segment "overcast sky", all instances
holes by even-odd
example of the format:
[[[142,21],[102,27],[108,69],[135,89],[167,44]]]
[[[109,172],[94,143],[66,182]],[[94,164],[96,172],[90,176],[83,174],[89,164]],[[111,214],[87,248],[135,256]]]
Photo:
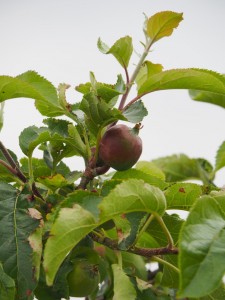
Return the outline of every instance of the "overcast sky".
[[[69,102],[79,101],[82,97],[73,89],[76,85],[89,80],[89,72],[93,71],[98,81],[115,83],[118,74],[124,72],[112,56],[101,54],[98,50],[96,44],[99,37],[110,46],[119,38],[126,35],[132,36],[135,50],[139,53],[142,48],[139,41],[144,41],[142,27],[144,19],[143,12],[149,16],[159,11],[166,10],[171,10],[184,13],[184,19],[171,37],[162,40],[155,44],[148,58],[151,62],[163,64],[164,69],[194,67],[211,69],[223,73],[225,69],[224,55],[225,51],[225,2],[221,0],[137,0],[115,0],[111,1],[101,0],[14,0],[0,1],[0,27],[1,35],[0,58],[0,75],[6,75],[15,76],[28,70],[35,70],[52,82],[56,86],[62,82],[70,83]],[[225,139],[225,111],[219,107],[190,100],[187,91],[172,90],[153,93],[143,98],[145,104],[149,111],[149,115],[143,122],[144,127],[140,134],[143,139],[144,147],[142,159],[149,160],[162,156],[178,153],[184,153],[191,157],[204,157],[214,164],[214,157],[219,146]],[[24,127],[32,125],[42,126],[42,117],[34,107],[32,99],[15,99],[7,102],[5,108],[5,122],[1,135],[1,140],[20,157],[24,156],[18,147],[18,136]],[[218,173],[217,183],[221,185],[225,184],[225,170]],[[72,169],[84,167],[79,160],[69,161]],[[131,72],[139,57],[134,54],[131,60]]]

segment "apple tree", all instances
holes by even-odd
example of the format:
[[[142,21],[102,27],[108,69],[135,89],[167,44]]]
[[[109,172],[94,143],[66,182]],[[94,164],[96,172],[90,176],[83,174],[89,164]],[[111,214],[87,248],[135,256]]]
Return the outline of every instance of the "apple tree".
[[[71,296],[94,300],[136,300],[151,299],[155,300],[194,299],[198,300],[225,299],[225,292],[222,280],[225,270],[225,193],[223,188],[216,185],[214,181],[217,171],[225,166],[225,142],[217,149],[215,166],[203,158],[193,158],[183,154],[176,154],[141,162],[142,142],[138,135],[148,114],[144,101],[147,94],[158,91],[172,89],[188,89],[192,99],[225,107],[225,77],[217,72],[196,68],[163,70],[163,66],[147,59],[153,45],[162,39],[171,35],[183,18],[182,13],[163,11],[145,19],[143,52],[132,71],[129,63],[133,52],[132,38],[126,35],[109,47],[99,38],[97,46],[104,55],[112,54],[121,67],[121,73],[113,84],[99,82],[92,71],[88,82],[78,84],[75,89],[80,95],[80,100],[73,103],[68,102],[66,92],[70,85],[62,83],[56,88],[46,79],[33,70],[16,76],[0,76],[1,128],[3,103],[7,100],[23,97],[33,99],[36,109],[44,116],[42,128],[32,125],[22,131],[19,137],[19,145],[25,157],[20,158],[1,141],[0,149],[0,300],[54,300],[67,299]],[[83,160],[83,171],[76,170],[73,165],[69,166],[64,162],[65,158],[75,156]],[[170,210],[185,211],[189,216],[184,219]],[[43,158],[36,158],[33,153],[38,148]],[[149,267],[154,262],[158,266],[154,271]],[[135,96],[131,96],[131,89],[135,90]],[[195,183],[192,179],[197,179],[199,183]]]

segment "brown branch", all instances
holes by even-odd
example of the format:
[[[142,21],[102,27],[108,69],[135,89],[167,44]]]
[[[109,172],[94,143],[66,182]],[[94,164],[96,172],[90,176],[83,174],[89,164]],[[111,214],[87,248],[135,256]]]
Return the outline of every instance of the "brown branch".
[[[8,162],[9,164],[12,168],[10,169],[5,165],[12,174],[16,175],[23,183],[27,182],[27,179],[24,174],[23,174],[14,160],[7,149],[5,147],[1,141],[0,142],[0,149],[3,154]]]
[[[89,164],[85,170],[81,178],[81,180],[79,184],[76,189],[80,189],[85,190],[89,182],[94,179],[94,177],[104,174],[109,170],[110,166],[106,165],[104,165],[100,167],[91,168]]]
[[[116,241],[104,236],[99,236],[93,232],[88,235],[92,238],[92,239],[100,244],[104,245],[113,250],[126,251],[130,253],[136,254],[145,257],[149,257],[147,258],[154,256],[165,255],[174,254],[178,254],[178,248],[173,247],[173,248],[166,247],[156,248],[145,248],[133,247],[129,249],[125,250],[121,250],[118,245],[117,241]]]

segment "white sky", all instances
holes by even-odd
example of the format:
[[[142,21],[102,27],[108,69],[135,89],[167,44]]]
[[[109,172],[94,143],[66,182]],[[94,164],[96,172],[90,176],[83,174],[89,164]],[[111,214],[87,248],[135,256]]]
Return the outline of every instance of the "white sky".
[[[117,75],[123,71],[112,56],[100,54],[96,46],[98,36],[110,46],[119,38],[126,35],[132,36],[135,49],[140,53],[141,49],[139,41],[144,39],[142,32],[143,12],[149,16],[159,11],[166,10],[171,10],[184,13],[184,20],[176,30],[171,37],[163,39],[155,45],[148,59],[155,63],[162,63],[164,69],[194,67],[211,69],[223,73],[225,69],[224,55],[225,51],[225,2],[221,0],[147,0],[115,0],[111,1],[95,0],[9,0],[5,1],[0,0],[0,34],[1,38],[0,55],[0,75],[6,75],[15,76],[28,70],[35,70],[52,82],[56,86],[63,81],[71,85],[69,93],[69,102],[74,102],[80,100],[80,95],[73,90],[74,86],[89,80],[89,71],[93,71],[99,81],[111,83],[115,83]],[[225,139],[225,111],[219,107],[190,100],[187,91],[181,91],[174,90],[154,93],[143,98],[146,106],[149,110],[149,115],[143,123],[144,127],[140,134],[143,139],[144,147],[142,159],[149,160],[162,156],[178,153],[184,153],[191,157],[204,157],[214,164],[214,157],[219,146]],[[18,136],[24,127],[32,125],[42,126],[42,117],[34,107],[32,99],[15,99],[7,102],[5,108],[5,123],[0,137],[7,147],[16,152],[19,157],[23,156],[18,145]],[[221,170],[218,174],[216,182],[220,185],[225,184],[225,171]],[[80,161],[71,161],[73,169],[83,167]],[[131,62],[131,70],[139,57],[133,55]]]
[[[142,32],[143,12],[149,16],[159,11],[166,10],[171,10],[184,13],[184,20],[176,30],[171,37],[164,39],[154,45],[153,50],[148,59],[155,63],[161,63],[165,69],[189,67],[195,67],[211,69],[223,73],[225,69],[224,55],[225,51],[225,38],[224,34],[225,22],[224,14],[225,10],[225,4],[223,0],[196,0],[146,1],[116,0],[112,1],[94,0],[41,0],[37,1],[27,0],[14,1],[10,0],[6,1],[0,0],[0,27],[1,35],[0,58],[0,74],[15,76],[28,70],[33,69],[56,85],[64,81],[72,86],[68,93],[70,102],[80,101],[81,96],[72,89],[78,84],[89,80],[89,71],[93,71],[99,81],[111,83],[116,82],[116,75],[124,72],[112,56],[101,54],[95,45],[99,36],[110,46],[119,38],[126,35],[132,36],[135,49],[140,53],[141,49],[139,41],[144,39]],[[225,113],[223,109],[209,104],[199,103],[190,100],[187,91],[172,90],[154,93],[143,98],[146,106],[149,110],[149,115],[143,123],[144,127],[141,132],[144,144],[142,159],[149,160],[162,156],[178,153],[185,153],[191,157],[203,157],[214,163],[215,154],[219,146],[224,140]],[[34,107],[32,99],[16,99],[7,102],[5,110],[5,124],[1,134],[1,140],[20,157],[24,156],[18,147],[18,136],[24,127],[32,125],[42,126],[42,117]],[[224,171],[220,171],[217,178],[217,184],[224,185]],[[72,168],[83,168],[81,161],[68,160],[72,164]],[[138,58],[135,54],[131,61],[131,72]]]

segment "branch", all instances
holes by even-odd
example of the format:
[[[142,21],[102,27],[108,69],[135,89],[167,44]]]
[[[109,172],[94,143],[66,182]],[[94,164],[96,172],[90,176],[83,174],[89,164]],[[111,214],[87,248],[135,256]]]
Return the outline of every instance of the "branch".
[[[173,247],[173,248],[166,247],[156,248],[145,248],[133,247],[129,249],[125,250],[121,250],[118,245],[117,241],[116,241],[104,236],[100,236],[96,234],[93,232],[92,231],[89,235],[92,239],[100,244],[104,245],[113,250],[126,251],[130,253],[136,254],[142,256],[147,257],[149,258],[154,256],[165,255],[178,254],[178,248]]]
[[[9,152],[5,147],[1,141],[0,142],[0,149],[3,154],[11,167],[13,168],[11,169],[9,168],[5,165],[12,174],[16,175],[21,181],[25,183],[27,180],[25,176],[21,171],[16,163],[13,159]],[[13,170],[15,171],[12,171]]]

